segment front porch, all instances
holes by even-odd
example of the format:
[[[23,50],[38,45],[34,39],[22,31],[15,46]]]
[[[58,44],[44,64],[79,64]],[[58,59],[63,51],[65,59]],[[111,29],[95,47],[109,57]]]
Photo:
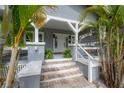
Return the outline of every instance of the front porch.
[[[99,79],[99,68],[100,64],[98,63],[98,59],[96,58],[94,58],[94,56],[89,54],[85,48],[80,44],[79,43],[79,36],[78,36],[80,31],[83,24],[80,24],[77,22],[72,21],[63,19],[61,18],[48,17],[48,18],[47,22],[45,26],[48,27],[53,27],[57,28],[58,32],[54,33],[53,32],[49,30],[49,33],[47,30],[46,33],[47,33],[45,37],[47,38],[45,39],[44,37],[44,42],[46,39],[45,45],[39,45],[42,46],[42,49],[48,48],[52,48],[55,54],[56,53],[62,53],[64,48],[70,48],[71,50],[72,58],[71,62],[77,64],[79,70],[78,71],[82,73],[83,73],[83,77],[81,78],[86,77],[84,80],[84,81],[89,82],[93,83],[92,82],[98,79]],[[65,72],[63,74],[59,74],[59,72],[49,72],[49,71],[44,73],[56,73],[54,74],[56,75],[52,74],[48,75],[49,76],[41,77],[43,78],[43,82],[47,82],[56,80],[56,77],[58,81],[59,80],[63,79],[68,78],[69,73],[64,75],[63,77],[63,75]],[[44,51],[42,51],[40,49],[36,47],[37,43],[40,44],[38,36],[38,30],[35,30],[35,46],[31,44],[31,46],[29,43],[29,47],[34,47],[33,50],[34,50],[34,54],[37,54],[36,50],[39,51],[41,51],[38,55],[42,55],[42,57],[43,58],[44,54]],[[59,66],[63,66],[62,64],[64,63],[69,63],[66,61],[58,61],[56,62],[57,59],[56,59],[52,60],[54,68],[52,69],[55,69],[55,66],[59,64]],[[74,37],[73,40],[75,41],[69,41],[73,43],[71,43],[70,44],[66,38],[70,36],[67,36],[67,33],[70,33],[75,36]],[[43,65],[44,64],[48,64],[45,59],[43,59],[42,60]],[[54,58],[59,58],[62,57],[61,55],[57,55],[56,57],[54,55]],[[42,71],[42,69],[45,67],[42,67],[41,71],[41,75],[44,74]],[[31,57],[35,57],[36,55],[31,55],[33,56],[28,56]],[[68,30],[66,30],[66,34],[64,32],[68,27]],[[73,76],[75,73],[77,72],[72,72]],[[48,85],[50,84],[52,87],[52,84],[51,83],[48,83]],[[45,85],[47,86],[45,87],[50,87],[50,86]],[[44,79],[46,80],[47,78],[47,81],[44,81]],[[41,58],[38,58],[39,61]],[[49,26],[47,25],[48,23],[49,25]],[[30,55],[32,54],[30,53],[29,53]],[[84,83],[81,81],[80,81],[80,82]],[[57,85],[58,84],[54,85],[57,86]],[[35,26],[34,28],[36,29]],[[50,69],[49,67],[48,70]],[[67,70],[70,71],[72,70]],[[79,73],[78,75],[80,76]],[[65,86],[60,86],[63,87]],[[58,23],[58,27],[57,25]],[[65,30],[64,28],[65,26]],[[59,63],[63,63],[61,64]],[[67,66],[66,64],[65,66]],[[45,32],[44,33],[45,35]],[[78,64],[79,63],[81,64]],[[77,78],[77,75],[76,76]],[[83,85],[82,86],[83,88]]]
[[[81,79],[69,79],[68,76],[69,75],[73,75],[78,73],[75,72],[70,74],[61,75],[61,74],[53,76],[54,78],[55,76],[63,78],[61,83],[57,83],[53,86],[55,87],[76,87],[92,87],[92,82],[100,77],[96,77],[99,76],[99,65],[96,64],[97,60],[95,60],[93,56],[89,54],[81,44],[79,44],[79,32],[81,28],[79,27],[83,24],[80,24],[77,22],[60,18],[48,17],[47,23],[49,23],[50,20],[52,20],[51,24],[50,23],[48,27],[50,27],[50,25],[52,25],[51,27],[56,27],[58,31],[59,32],[55,32],[55,28],[53,32],[53,30],[48,30],[47,25],[46,23],[47,32],[45,29],[44,32],[44,41],[40,40],[39,35],[39,29],[38,29],[32,24],[34,26],[35,32],[34,37],[35,35],[34,42],[27,42],[27,45],[26,50],[28,50],[27,57],[27,64],[17,75],[17,79],[21,85],[18,86],[23,87],[40,87],[40,78],[42,70],[43,66],[41,65],[47,63],[44,57],[45,55],[45,49],[47,48],[51,48],[54,52],[55,55],[52,57],[55,58],[51,61],[54,63],[55,62],[54,66],[59,63],[62,63],[59,65],[63,66],[62,64],[65,63],[69,64],[68,63],[67,61],[57,61],[62,59],[63,60],[62,51],[63,53],[64,48],[70,48],[71,50],[72,57],[70,65],[72,63],[77,64],[79,70],[78,71],[82,73],[83,73],[81,77],[78,77]],[[64,82],[66,82],[67,81],[63,79],[68,78],[69,80],[68,81],[67,86],[66,85],[58,86],[61,85],[63,81]],[[80,84],[79,83],[73,86],[74,82],[73,84],[73,80],[75,82],[81,82]],[[64,25],[69,29],[65,31],[65,30],[61,29],[64,28]],[[64,68],[64,71],[72,71],[68,69],[68,70]],[[87,85],[85,86],[83,85],[84,82]],[[54,26],[58,24],[60,25],[58,26]],[[81,75],[78,74],[76,77]],[[52,24],[55,22],[56,22],[56,24]],[[45,85],[47,86],[45,87],[51,87],[49,86]],[[67,66],[67,65],[64,64],[64,66]],[[55,67],[52,69],[56,69]],[[87,79],[85,78],[83,77],[87,77]],[[45,76],[48,78],[50,77]],[[81,85],[79,86],[78,86],[78,84]],[[71,40],[68,39],[71,38]],[[35,82],[34,83],[34,84],[31,83]],[[56,74],[58,73],[57,71]],[[50,78],[52,77],[51,75]],[[43,37],[42,35],[41,37]],[[71,81],[72,83],[70,83]],[[81,64],[78,64],[79,63]],[[90,85],[91,83],[91,86]]]

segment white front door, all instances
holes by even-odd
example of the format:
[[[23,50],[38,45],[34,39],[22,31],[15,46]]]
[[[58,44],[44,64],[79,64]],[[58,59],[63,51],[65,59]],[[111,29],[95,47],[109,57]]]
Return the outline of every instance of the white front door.
[[[64,48],[66,48],[66,41],[65,40],[66,34],[60,34],[57,33],[53,34],[53,47],[54,53],[58,53],[63,52]]]

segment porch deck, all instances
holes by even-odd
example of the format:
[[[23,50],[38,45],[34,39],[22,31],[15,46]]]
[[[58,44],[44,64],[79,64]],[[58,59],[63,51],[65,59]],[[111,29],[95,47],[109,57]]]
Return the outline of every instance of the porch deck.
[[[60,53],[61,54],[54,54],[53,59],[62,59],[63,57],[64,56]]]

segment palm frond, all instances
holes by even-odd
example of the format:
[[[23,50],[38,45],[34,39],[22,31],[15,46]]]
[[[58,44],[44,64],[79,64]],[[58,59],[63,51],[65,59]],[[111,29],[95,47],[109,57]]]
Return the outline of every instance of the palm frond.
[[[96,29],[96,26],[94,22],[92,21],[86,21],[88,22],[84,23],[85,24],[81,26],[80,31],[83,31],[89,28]]]
[[[48,6],[42,6],[35,12],[34,13],[32,17],[32,21],[34,22],[36,27],[39,28],[41,28],[44,24],[45,22],[43,21],[45,21],[47,17],[46,12],[47,9],[55,10],[56,6],[50,5],[46,5]]]
[[[86,20],[86,17],[94,13],[95,13],[99,16],[103,16],[107,14],[108,10],[107,7],[103,6],[93,6],[86,8],[86,9],[81,11],[80,19],[81,23],[85,18]]]
[[[40,7],[43,7],[41,6],[35,5],[29,6],[31,5],[26,6],[28,5],[21,5],[23,6],[19,6],[19,18],[21,19],[20,22],[21,22],[21,26],[25,27],[27,23],[28,21],[29,23],[29,19],[33,16],[33,13],[37,11]]]
[[[8,6],[5,6],[5,9],[3,15],[3,20],[1,25],[0,36],[2,36],[3,38],[7,38],[6,37],[8,34],[9,25],[10,21],[10,11]]]
[[[85,14],[81,16],[84,16],[80,18],[82,18],[81,21],[85,19],[87,19],[85,18],[95,12],[98,16],[98,19],[95,24],[96,28],[97,28],[98,34],[97,34],[99,38],[100,50],[101,53],[100,54],[102,66],[102,75],[105,82],[108,87],[120,87],[121,82],[122,78],[122,65],[124,53],[124,51],[122,47],[124,46],[124,41],[123,43],[124,38],[123,34],[120,33],[120,27],[123,28],[124,28],[124,6],[120,5],[114,5],[116,6],[108,5],[106,6],[94,6],[90,7],[82,12]],[[86,24],[84,26],[84,29],[85,28],[90,27],[90,24]],[[85,26],[86,25],[86,27]]]

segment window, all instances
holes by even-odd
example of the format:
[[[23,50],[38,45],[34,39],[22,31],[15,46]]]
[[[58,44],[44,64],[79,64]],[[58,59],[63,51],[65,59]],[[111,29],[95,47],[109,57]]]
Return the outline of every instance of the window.
[[[74,44],[75,38],[76,37],[72,36],[72,44]]]
[[[39,32],[39,42],[43,42],[44,40],[44,33],[43,32]]]
[[[66,48],[68,48],[68,37],[66,37]]]
[[[68,38],[68,43],[70,44],[74,44],[75,38],[75,36],[73,35],[69,35]]]
[[[56,49],[58,47],[57,38],[57,37],[54,33],[53,35],[54,45]]]

